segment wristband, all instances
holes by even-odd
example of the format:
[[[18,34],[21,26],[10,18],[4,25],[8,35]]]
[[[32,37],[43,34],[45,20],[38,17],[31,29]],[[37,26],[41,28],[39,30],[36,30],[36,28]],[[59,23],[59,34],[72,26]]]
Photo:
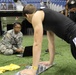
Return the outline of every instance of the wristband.
[[[38,68],[39,67],[33,66],[32,65],[32,69],[37,70]]]

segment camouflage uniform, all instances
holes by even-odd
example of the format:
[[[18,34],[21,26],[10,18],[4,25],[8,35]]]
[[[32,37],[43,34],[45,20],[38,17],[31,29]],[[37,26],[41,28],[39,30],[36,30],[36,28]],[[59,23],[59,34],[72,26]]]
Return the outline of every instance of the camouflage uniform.
[[[0,53],[8,55],[15,53],[17,48],[22,48],[22,42],[23,36],[22,32],[20,32],[17,34],[15,34],[13,29],[8,31],[4,34],[4,35],[0,43]]]

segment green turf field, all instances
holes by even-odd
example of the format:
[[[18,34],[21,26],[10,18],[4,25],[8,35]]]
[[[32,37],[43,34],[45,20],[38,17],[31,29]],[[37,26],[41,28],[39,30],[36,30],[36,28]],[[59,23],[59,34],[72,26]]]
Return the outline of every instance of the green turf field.
[[[65,42],[57,37],[56,36],[55,45],[56,43],[55,48],[56,46],[55,58],[54,63],[55,61],[56,65],[49,69],[45,72],[40,75],[76,75],[76,62],[72,56],[71,54],[69,45]],[[1,75],[13,75],[17,72],[25,68],[25,66],[31,64],[32,62],[32,57],[23,57],[25,58],[16,57],[16,55],[7,56],[3,55],[0,54],[0,66],[3,66],[8,65],[12,63],[16,64],[21,65],[21,68],[17,70],[13,71],[8,72],[10,71],[8,71],[2,74],[0,74]],[[49,58],[49,54],[46,54],[45,51],[47,48],[47,40],[46,36],[44,36],[42,50],[41,60],[48,60]],[[24,36],[23,42],[23,46],[29,46],[33,44],[33,36]]]

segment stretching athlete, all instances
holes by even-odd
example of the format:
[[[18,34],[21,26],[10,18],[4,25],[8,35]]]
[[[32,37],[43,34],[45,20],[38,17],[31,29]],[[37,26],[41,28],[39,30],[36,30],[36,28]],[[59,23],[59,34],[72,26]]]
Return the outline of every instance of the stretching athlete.
[[[47,31],[48,42],[50,57],[49,61],[46,61],[42,62],[43,64],[48,65],[52,65],[54,60],[55,51],[54,40],[54,33],[59,37],[64,40],[71,45],[71,49],[73,57],[76,59],[76,46],[75,48],[76,44],[76,24],[71,20],[62,14],[59,13],[50,9],[45,8],[40,10],[37,10],[35,6],[30,4],[29,4],[25,6],[24,5],[23,12],[23,13],[25,17],[32,25],[34,29],[34,36],[33,51],[33,60],[32,69],[27,69],[23,70],[19,73],[21,73],[21,75],[25,74],[28,75],[36,75],[36,70],[37,70],[40,58],[42,44],[43,34],[43,29]]]

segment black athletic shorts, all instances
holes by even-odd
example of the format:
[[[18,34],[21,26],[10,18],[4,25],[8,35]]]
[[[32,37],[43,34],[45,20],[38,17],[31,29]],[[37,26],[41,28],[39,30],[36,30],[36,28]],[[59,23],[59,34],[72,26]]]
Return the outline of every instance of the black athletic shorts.
[[[76,59],[76,47],[72,39],[70,42],[71,50],[71,52],[74,58]]]

